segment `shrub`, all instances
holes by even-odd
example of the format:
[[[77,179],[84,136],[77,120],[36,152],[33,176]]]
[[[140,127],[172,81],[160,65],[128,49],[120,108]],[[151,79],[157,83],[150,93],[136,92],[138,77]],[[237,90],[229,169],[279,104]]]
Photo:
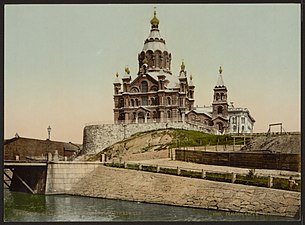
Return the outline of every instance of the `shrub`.
[[[157,172],[157,167],[155,166],[147,166],[143,165],[142,168],[143,171],[153,172]]]
[[[160,167],[160,173],[170,174],[175,175],[177,175],[177,169],[166,168]]]
[[[202,174],[201,172],[192,171],[182,170],[181,171],[181,176],[196,178],[201,178]]]
[[[127,164],[127,168],[129,169],[138,170],[139,169],[139,165],[137,164]]]
[[[237,174],[235,183],[242,184],[257,186],[266,187],[268,186],[268,177],[259,177],[255,176],[253,177],[249,177],[249,175],[238,175]]]

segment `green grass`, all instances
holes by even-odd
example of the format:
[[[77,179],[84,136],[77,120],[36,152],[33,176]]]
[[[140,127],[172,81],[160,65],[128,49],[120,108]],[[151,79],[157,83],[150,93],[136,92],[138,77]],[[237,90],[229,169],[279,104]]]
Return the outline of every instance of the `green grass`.
[[[202,177],[202,173],[200,172],[193,171],[181,170],[181,171],[180,175],[182,176],[196,178],[200,178]]]
[[[268,187],[268,177],[256,177],[258,176],[251,177],[247,175],[236,175],[236,179],[235,183],[239,184],[243,184],[257,186],[264,187]]]
[[[107,165],[105,166],[120,168],[124,168],[124,164],[122,163],[108,163],[104,165]]]
[[[153,172],[157,172],[157,167],[155,166],[147,166],[143,165],[142,168],[143,171]]]
[[[207,172],[206,175],[205,179],[214,181],[227,182],[231,182],[232,180],[232,175],[229,173],[217,173]]]
[[[177,169],[166,168],[160,167],[160,171],[158,172],[162,173],[174,175],[177,175]]]
[[[273,188],[279,189],[290,190],[289,185],[289,180],[284,178],[274,178],[273,181]],[[296,181],[298,185],[293,188],[292,191],[296,191],[300,192],[301,190],[301,181]]]

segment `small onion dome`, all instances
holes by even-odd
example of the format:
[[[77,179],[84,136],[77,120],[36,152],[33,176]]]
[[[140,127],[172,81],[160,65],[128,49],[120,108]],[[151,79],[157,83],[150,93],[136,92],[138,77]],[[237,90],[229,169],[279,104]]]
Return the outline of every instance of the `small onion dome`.
[[[130,74],[130,71],[128,67],[126,65],[125,70],[126,75],[127,74]]]
[[[185,69],[185,65],[183,61],[182,62],[181,67],[181,71],[184,71]]]
[[[157,17],[156,16],[156,10],[154,10],[154,16],[151,20],[150,22],[152,26],[156,26],[157,27],[159,23],[159,21]]]
[[[115,76],[116,76],[114,83],[115,84],[120,84],[119,78],[117,77],[119,77],[119,73],[117,72]]]
[[[192,75],[190,75],[190,79],[189,86],[194,86],[193,83],[192,79],[193,79]]]

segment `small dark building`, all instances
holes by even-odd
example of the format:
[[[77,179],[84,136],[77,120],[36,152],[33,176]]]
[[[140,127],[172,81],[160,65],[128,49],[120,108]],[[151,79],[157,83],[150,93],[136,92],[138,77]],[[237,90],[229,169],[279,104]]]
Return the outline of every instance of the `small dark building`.
[[[16,137],[4,141],[4,160],[13,160],[20,159],[18,160],[37,159],[46,159],[47,155],[50,151],[53,155],[57,149],[60,160],[66,156],[68,158],[77,153],[82,149],[82,145],[78,144],[62,142],[48,140],[41,140],[16,136]]]

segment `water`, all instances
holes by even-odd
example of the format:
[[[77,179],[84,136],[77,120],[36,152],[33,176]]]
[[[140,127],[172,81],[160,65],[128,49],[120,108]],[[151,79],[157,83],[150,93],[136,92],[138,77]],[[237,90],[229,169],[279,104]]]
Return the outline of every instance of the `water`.
[[[232,213],[210,210],[171,206],[163,205],[140,203],[116,200],[64,195],[33,195],[25,193],[9,192],[6,188],[4,191],[4,221],[9,222],[32,222],[63,221],[232,221],[267,220],[272,221],[277,220],[293,220],[292,218],[272,216],[254,215],[250,214]]]

